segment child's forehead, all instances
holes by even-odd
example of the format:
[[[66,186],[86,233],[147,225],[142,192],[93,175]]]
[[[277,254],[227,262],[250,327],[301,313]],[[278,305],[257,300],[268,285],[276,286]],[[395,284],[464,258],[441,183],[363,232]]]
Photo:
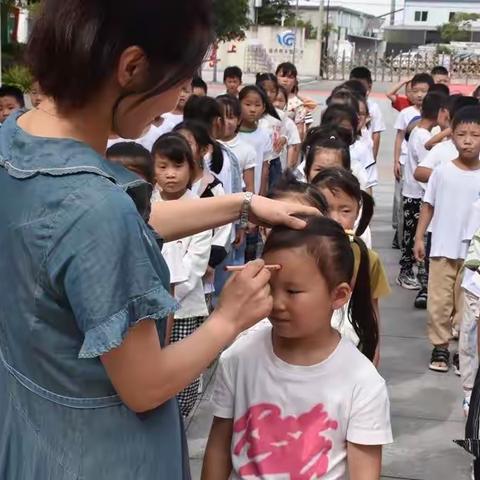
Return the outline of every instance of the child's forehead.
[[[16,97],[15,97],[11,95],[2,95],[4,96],[0,96],[0,101],[12,102],[17,104],[19,103]]]
[[[291,71],[282,69],[278,72],[278,76],[287,77],[287,78],[296,79],[296,75]]]
[[[453,130],[454,132],[461,129],[465,130],[466,129],[473,131],[475,131],[480,132],[480,124],[476,122],[470,121],[461,121],[455,126]]]
[[[417,82],[419,83],[412,84],[411,88],[414,89],[422,89],[427,90],[431,87],[430,86],[428,83],[424,82]]]

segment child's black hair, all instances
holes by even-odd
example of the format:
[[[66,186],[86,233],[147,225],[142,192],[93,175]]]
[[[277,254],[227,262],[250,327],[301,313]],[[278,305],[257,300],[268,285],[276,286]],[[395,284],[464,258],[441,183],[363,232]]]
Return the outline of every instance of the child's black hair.
[[[154,144],[152,148],[152,154],[155,160],[155,156],[162,156],[179,165],[180,165],[186,162],[190,170],[190,181],[187,188],[190,188],[193,177],[193,173],[195,169],[195,164],[190,146],[185,138],[177,132],[170,132],[159,137]]]
[[[9,85],[4,85],[0,87],[0,98],[9,96],[15,98],[21,109],[25,107],[24,96],[24,95],[21,89],[15,86]]]
[[[328,107],[334,104],[339,104],[346,105],[356,112],[358,115],[359,109],[359,103],[358,98],[353,91],[347,88],[342,87],[338,87],[333,90],[331,95],[327,98],[326,103]]]
[[[326,188],[334,194],[338,191],[342,191],[350,197],[356,200],[362,209],[362,215],[355,233],[359,236],[363,234],[370,223],[373,216],[375,203],[372,197],[366,192],[361,189],[358,179],[350,171],[336,167],[332,167],[323,170],[315,176],[315,178],[310,182],[318,188]]]
[[[302,145],[302,154],[307,155],[309,149],[315,145],[319,141],[330,139],[340,140],[344,142],[348,147],[353,144],[355,140],[352,131],[335,125],[325,124],[310,129],[307,133],[306,137]]]
[[[354,276],[354,254],[349,237],[338,223],[326,217],[306,217],[307,225],[303,230],[293,230],[283,226],[274,227],[267,239],[264,249],[264,254],[273,251],[304,247],[315,261],[320,272],[325,279],[330,292],[342,283],[351,284]],[[379,337],[378,325],[371,294],[369,256],[364,243],[360,239],[354,238],[361,252],[360,263],[349,306],[349,318],[360,340],[359,348],[369,360],[373,360],[378,343]]]
[[[480,96],[480,85],[478,85],[474,91],[472,93],[472,97],[477,98],[477,100]]]
[[[346,105],[335,104],[328,107],[323,114],[321,120],[321,125],[339,125],[345,120],[351,123],[354,136],[358,129],[359,120],[356,112],[350,107]]]
[[[452,130],[455,130],[459,125],[464,124],[476,124],[480,125],[480,106],[479,105],[475,106],[469,106],[459,109],[453,118],[452,123]]]
[[[205,124],[196,120],[187,120],[180,123],[174,127],[173,131],[178,133],[183,130],[188,131],[194,137],[195,141],[200,148],[208,148],[209,146],[213,146],[214,142],[209,134]]]
[[[275,199],[280,199],[288,194],[301,196],[305,203],[317,209],[324,215],[328,215],[329,210],[327,201],[322,193],[315,187],[307,183],[299,181],[295,176],[291,170],[286,170],[282,176],[278,180],[268,194],[268,198]]]
[[[345,142],[331,134],[331,137],[319,139],[311,144],[306,154],[305,165],[305,175],[307,179],[310,178],[310,173],[315,160],[315,158],[321,149],[327,149],[336,150],[341,153],[342,163],[342,167],[347,170],[351,170],[351,161],[349,147]]]
[[[423,83],[428,84],[430,88],[434,83],[432,76],[427,73],[420,73],[415,75],[410,82],[412,89],[415,85]]]
[[[235,97],[231,95],[225,94],[216,97],[217,102],[219,103],[222,109],[224,117],[230,117],[232,116],[236,118],[241,118],[241,108],[240,101]]]
[[[337,87],[333,90],[332,94],[337,90],[342,90],[347,89],[357,93],[362,96],[365,97],[367,96],[367,90],[362,82],[356,79],[352,79],[343,83]]]
[[[218,118],[223,119],[223,112],[219,103],[213,98],[207,96],[201,97],[193,95],[187,101],[184,108],[184,120],[195,120],[205,124],[210,135],[212,135],[213,122]],[[212,137],[213,147],[210,166],[213,173],[218,174],[223,170],[223,153],[219,144]]]
[[[370,70],[367,67],[361,66],[352,69],[350,73],[349,78],[351,80],[365,80],[371,86],[373,83],[372,75]]]
[[[448,86],[442,83],[437,83],[429,87],[429,93],[437,93],[442,94],[446,96],[450,96],[450,90]]]
[[[239,79],[241,83],[242,81],[243,73],[239,66],[230,66],[224,69],[224,82],[229,78],[234,78]]]
[[[155,183],[155,179],[154,164],[151,153],[141,145],[135,142],[119,142],[108,148],[106,152],[106,156],[109,160],[122,165],[126,168],[142,176],[152,185]]]
[[[197,120],[205,123],[210,131],[215,120],[222,117],[222,112],[218,103],[212,98],[207,96],[201,97],[192,95],[187,101],[184,108],[184,120]]]
[[[278,91],[278,80],[275,74],[271,73],[257,73],[256,78],[256,85],[260,87],[261,88],[263,88],[262,85],[263,82],[270,81],[274,83]]]
[[[443,66],[441,66],[440,65],[432,68],[431,72],[430,72],[432,76],[435,75],[449,75],[449,73],[448,69]]]
[[[298,72],[296,67],[293,63],[289,62],[284,62],[278,65],[275,73],[277,76],[281,74],[284,76],[290,76],[295,78],[298,76]]]
[[[269,100],[268,96],[263,89],[256,85],[248,85],[241,90],[239,94],[239,101],[241,102],[248,94],[253,93],[257,93],[260,97],[265,107],[265,113],[266,113],[279,120],[281,120],[275,108]]]
[[[204,90],[206,96],[208,92],[208,86],[206,82],[201,78],[197,76],[193,78],[191,84],[192,89],[195,88],[200,88]]]
[[[453,119],[456,113],[461,109],[468,106],[476,106],[480,103],[479,99],[474,97],[464,96],[460,94],[450,96],[449,101],[449,109],[450,119]]]
[[[422,110],[421,112],[422,118],[430,120],[437,120],[440,109],[447,107],[448,103],[448,97],[442,94],[436,93],[428,93],[425,97],[422,103]]]
[[[53,97],[61,110],[80,108],[95,98],[116,71],[120,57],[128,47],[136,46],[144,52],[146,65],[145,76],[129,93],[143,94],[139,101],[156,96],[189,79],[200,66],[213,39],[213,18],[210,0],[163,1],[153,0],[139,0],[124,2],[89,0],[42,0],[40,11],[36,17],[30,37],[27,52],[27,61],[33,76],[37,79],[45,95]]]

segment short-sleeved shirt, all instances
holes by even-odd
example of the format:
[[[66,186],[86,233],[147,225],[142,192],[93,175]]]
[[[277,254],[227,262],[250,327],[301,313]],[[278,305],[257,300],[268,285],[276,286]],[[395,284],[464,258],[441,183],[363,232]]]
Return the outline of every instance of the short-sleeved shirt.
[[[408,127],[413,119],[420,115],[420,111],[416,106],[411,106],[401,111],[398,116],[394,125],[394,129],[406,132]],[[408,145],[405,139],[402,143],[401,148],[400,163],[404,166],[408,152]]]
[[[453,141],[449,139],[438,144],[433,147],[426,155],[420,163],[419,166],[431,169],[432,170],[444,163],[455,160],[459,155],[458,151]]]
[[[386,127],[381,110],[377,102],[370,98],[368,98],[367,101],[370,117],[370,125],[369,130],[370,128],[371,133],[377,133],[385,131]]]
[[[166,318],[177,306],[169,294],[169,275],[155,237],[137,210],[135,201],[149,198],[152,188],[122,167],[110,163],[85,144],[73,140],[32,137],[16,125],[18,114],[13,114],[0,130],[0,250],[0,288],[2,292],[0,324],[0,470],[5,478],[33,478],[54,480],[130,478],[149,480],[156,477],[179,479],[190,478],[182,422],[175,398],[144,415],[133,414],[122,402],[103,367],[100,356],[121,345],[130,327],[146,318],[156,320],[160,342],[164,343]],[[130,185],[138,188],[136,199],[132,199],[126,192]]]
[[[399,112],[411,106],[412,106],[412,104],[408,98],[406,96],[402,95],[397,95],[396,94],[395,99],[392,103],[392,107]]]
[[[363,445],[384,445],[392,442],[389,399],[385,383],[371,362],[347,339],[342,339],[329,357],[319,364],[308,366],[291,365],[278,357],[272,348],[272,327],[262,327],[240,337],[221,357],[217,374],[213,400],[213,412],[216,417],[233,420],[233,436],[231,444],[232,472],[230,479],[255,478],[265,480],[280,478],[304,478],[303,472],[308,471],[312,479],[339,480],[345,478],[347,460],[346,455],[347,441]]]
[[[433,137],[429,130],[417,126],[413,130],[409,138],[407,160],[405,164],[403,189],[402,190],[402,195],[408,198],[421,199],[423,196],[425,187],[414,178],[415,170],[427,155],[429,153],[425,146],[426,143]]]
[[[464,230],[472,205],[480,196],[480,170],[462,170],[453,162],[448,162],[434,170],[429,180],[424,198],[424,202],[428,203],[434,207],[434,213],[431,224],[432,236],[432,245],[430,254],[432,258],[443,257],[455,260],[465,258],[465,246],[463,240]]]

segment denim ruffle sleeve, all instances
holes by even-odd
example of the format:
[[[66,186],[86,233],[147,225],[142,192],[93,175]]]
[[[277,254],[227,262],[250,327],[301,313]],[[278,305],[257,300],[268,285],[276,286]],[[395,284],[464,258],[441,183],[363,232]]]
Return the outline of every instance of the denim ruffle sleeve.
[[[97,357],[120,345],[129,329],[144,318],[157,320],[165,318],[176,310],[177,304],[168,292],[169,286],[168,271],[154,236],[136,210],[132,201],[121,189],[111,184],[94,199],[68,211],[75,211],[76,220],[69,219],[65,223],[65,230],[57,229],[60,239],[53,248],[48,261],[49,280],[57,292],[64,292],[70,304],[77,325],[84,338],[80,340],[81,347],[78,353],[79,358]]]
[[[124,308],[105,321],[85,333],[85,338],[79,354],[79,358],[92,358],[100,356],[121,345],[125,336],[130,328],[139,322],[145,319],[150,319],[157,320],[164,318],[173,313],[177,310],[178,306],[177,302],[167,293],[163,286],[159,287],[132,301]],[[163,306],[159,307],[159,301]]]

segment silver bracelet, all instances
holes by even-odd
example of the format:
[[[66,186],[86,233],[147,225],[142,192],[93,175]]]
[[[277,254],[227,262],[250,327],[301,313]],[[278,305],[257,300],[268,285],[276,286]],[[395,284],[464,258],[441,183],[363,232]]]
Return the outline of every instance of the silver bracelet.
[[[239,226],[241,228],[246,228],[248,224],[251,205],[253,199],[253,195],[255,195],[251,192],[245,192],[244,197],[244,198],[241,210]]]

